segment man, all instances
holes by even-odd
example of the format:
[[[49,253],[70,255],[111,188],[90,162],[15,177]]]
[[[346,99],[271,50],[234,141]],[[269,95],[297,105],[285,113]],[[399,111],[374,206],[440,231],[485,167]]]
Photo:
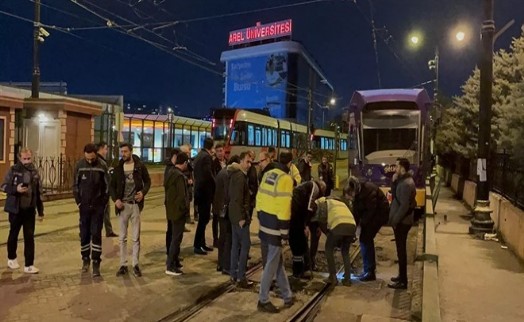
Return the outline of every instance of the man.
[[[323,156],[322,159],[321,163],[318,167],[318,175],[319,179],[325,182],[326,186],[326,196],[330,196],[331,192],[334,187],[333,167],[328,161],[326,156]]]
[[[18,236],[21,228],[23,228],[24,242],[24,254],[25,260],[24,269],[24,273],[35,274],[40,270],[34,266],[34,243],[35,215],[38,210],[38,220],[42,222],[44,215],[44,211],[42,199],[42,186],[40,177],[37,171],[32,164],[32,151],[26,148],[20,150],[17,163],[10,168],[6,175],[1,188],[7,195],[4,209],[9,215],[10,228],[7,245],[8,251],[8,262],[7,264],[10,269],[18,269],[20,266],[17,260],[17,254]]]
[[[151,185],[150,177],[147,169],[138,156],[132,154],[132,146],[128,143],[121,143],[120,149],[121,160],[115,169],[111,183],[111,196],[115,204],[117,214],[120,218],[120,267],[116,275],[121,276],[128,274],[127,261],[127,237],[129,222],[131,222],[131,239],[133,243],[133,253],[132,257],[133,273],[138,277],[142,276],[139,264],[140,242],[141,212],[144,206],[144,198],[147,194]]]
[[[204,141],[204,148],[199,152],[194,161],[195,196],[195,202],[197,206],[199,214],[199,219],[194,240],[194,254],[207,255],[207,252],[213,250],[213,248],[206,246],[205,231],[210,218],[211,204],[213,200],[215,187],[215,180],[213,172],[211,151],[214,144],[212,137],[207,137]]]
[[[258,178],[257,167],[256,162],[254,162],[256,156],[254,151],[250,150],[248,153],[250,157],[251,161],[250,167],[248,168],[247,175],[248,183],[250,198],[250,205],[249,212],[250,216],[252,216],[256,201],[256,196],[258,189]]]
[[[313,263],[314,258],[309,258],[308,253],[308,242],[309,230],[308,225],[311,218],[316,209],[315,200],[323,196],[326,187],[324,183],[320,181],[307,181],[293,189],[291,210],[291,214],[289,236],[289,242],[293,257],[293,277],[298,278],[303,277],[307,266],[314,266]],[[315,230],[312,234],[316,234]]]
[[[269,293],[272,282],[276,274],[276,281],[286,307],[291,307],[294,303],[293,297],[283,263],[282,250],[282,240],[288,240],[289,226],[291,211],[291,202],[293,187],[293,179],[288,173],[292,158],[292,154],[287,152],[280,153],[280,160],[277,168],[267,171],[263,177],[257,194],[256,207],[260,224],[259,235],[262,249],[267,248],[267,257],[260,285],[259,300],[256,308],[260,311],[272,313],[278,313],[278,309],[269,301]]]
[[[217,144],[215,147],[215,157],[213,160],[213,170],[215,178],[221,170],[227,166],[227,160],[225,156],[224,147],[222,144]],[[221,208],[215,207],[215,203],[213,202],[212,212],[213,212],[212,224],[213,240],[213,247],[218,247],[219,233],[219,219]]]
[[[109,201],[104,212],[104,225],[106,233],[106,237],[118,237],[118,235],[114,233],[112,226],[112,224],[110,218],[110,210]],[[97,150],[97,155],[99,162],[103,163],[109,169],[106,159],[108,151],[108,146],[106,142],[102,141],[97,145],[98,152]]]
[[[105,163],[99,161],[97,157],[97,149],[96,145],[89,143],[84,148],[84,158],[76,163],[73,190],[75,201],[79,208],[80,217],[81,252],[83,263],[82,272],[88,272],[90,264],[90,252],[92,258],[93,269],[92,273],[93,277],[100,276],[100,267],[102,247],[101,235],[103,223],[104,213],[108,203],[109,197],[108,191],[109,181],[109,177],[108,170]]]
[[[276,164],[272,162],[271,156],[269,152],[260,152],[259,155],[258,168],[259,166],[258,183],[260,185],[263,175],[270,170],[274,169]]]
[[[195,221],[198,221],[198,211],[196,203],[193,198],[194,194],[194,182],[193,169],[192,165],[193,161],[191,157],[191,148],[192,148],[191,144],[187,144],[180,146],[180,151],[188,156],[189,160],[188,166],[184,173],[184,174],[188,180],[189,198],[190,202],[193,202],[193,220],[190,214],[188,214],[186,219],[186,223],[191,224],[195,224]],[[187,228],[184,232],[188,232]]]
[[[307,151],[303,158],[301,158],[298,162],[298,168],[302,182],[311,181],[312,179],[311,175],[311,171],[312,165],[311,166],[312,155],[311,151]]]
[[[355,220],[350,210],[344,202],[331,198],[323,197],[317,200],[317,209],[312,221],[318,222],[320,228],[327,236],[325,247],[325,254],[328,265],[329,275],[325,282],[331,284],[337,284],[338,280],[336,274],[337,273],[335,265],[334,253],[335,247],[340,247],[343,260],[345,273],[342,284],[346,286],[351,286],[351,265],[349,255],[350,245],[355,238],[356,226]]]
[[[169,171],[164,185],[165,189],[166,203],[166,217],[171,225],[172,236],[166,263],[166,269],[165,273],[168,275],[177,276],[182,274],[182,266],[179,259],[180,247],[182,241],[187,212],[189,212],[190,207],[187,180],[183,172],[187,169],[188,159],[186,154],[182,153],[175,157],[175,167]]]
[[[269,162],[273,162],[277,161],[276,159],[277,155],[276,157],[276,151],[275,147],[272,146],[268,147],[269,161]]]
[[[389,215],[389,224],[393,227],[397,252],[399,268],[399,276],[391,279],[392,283],[387,286],[394,289],[407,289],[407,239],[409,231],[414,221],[414,216],[413,212],[416,205],[416,189],[414,181],[410,172],[409,173],[410,163],[406,158],[399,158],[396,163],[396,176],[397,174],[396,187],[392,190],[393,198],[391,205]]]
[[[230,272],[231,278],[240,288],[249,288],[253,282],[248,282],[245,275],[245,271],[247,266],[248,255],[251,244],[250,237],[250,229],[251,215],[249,212],[251,208],[250,194],[247,174],[252,161],[250,152],[242,152],[240,155],[240,163],[232,163],[227,169],[229,177],[228,192],[228,214],[232,228],[232,242]]]
[[[387,223],[389,212],[389,203],[384,193],[378,186],[371,182],[360,183],[357,177],[351,176],[343,191],[344,197],[352,202],[353,208],[352,208],[357,224],[361,227],[360,238],[360,247],[363,260],[363,274],[359,276],[359,281],[372,281],[376,280],[376,265],[374,241],[375,236],[383,225]]]
[[[216,177],[216,185],[213,206],[214,211],[219,211],[219,217],[220,231],[218,245],[218,258],[217,271],[230,276],[231,249],[232,245],[232,228],[228,213],[228,208],[229,176],[227,167],[219,171]],[[228,166],[234,163],[239,164],[240,162],[240,158],[237,154],[230,158]]]
[[[177,156],[180,152],[180,149],[174,148],[169,150],[169,158],[165,160],[166,166],[164,172],[164,181],[163,183],[165,191],[165,199],[164,203],[167,207],[168,200],[167,191],[167,187],[166,185],[169,174],[174,168],[176,163]],[[168,218],[167,220],[166,239],[166,255],[168,255],[173,233],[172,230],[172,226]],[[188,230],[184,228],[184,233]]]

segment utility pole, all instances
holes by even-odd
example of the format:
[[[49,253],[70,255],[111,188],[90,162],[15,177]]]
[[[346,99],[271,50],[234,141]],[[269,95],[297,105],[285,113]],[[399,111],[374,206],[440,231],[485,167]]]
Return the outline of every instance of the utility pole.
[[[312,124],[312,119],[313,101],[313,97],[312,89],[314,81],[314,76],[312,71],[310,69],[309,76],[308,97],[308,103],[307,124],[307,151],[311,151],[311,144]]]
[[[479,178],[477,184],[476,205],[474,211],[474,216],[468,231],[473,234],[484,233],[489,233],[493,231],[494,223],[490,215],[492,211],[489,206],[489,190],[488,171],[487,171],[490,152],[491,126],[492,92],[493,80],[493,44],[495,25],[493,17],[494,5],[494,0],[484,0],[484,19],[481,30],[482,49],[480,65],[480,96],[479,119],[477,172]]]
[[[40,25],[40,16],[41,0],[35,0],[34,13],[34,19],[33,52],[33,63],[32,86],[32,98],[39,98],[40,84],[40,76],[39,59]]]

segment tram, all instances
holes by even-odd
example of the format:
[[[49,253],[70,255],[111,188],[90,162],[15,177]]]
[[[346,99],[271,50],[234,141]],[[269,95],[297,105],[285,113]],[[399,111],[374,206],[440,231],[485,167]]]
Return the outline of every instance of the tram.
[[[348,160],[350,173],[361,180],[374,182],[386,192],[390,189],[392,177],[395,171],[395,165],[397,158],[407,158],[411,165],[410,170],[412,174],[417,188],[416,199],[419,211],[425,207],[425,179],[430,169],[429,136],[429,109],[431,101],[425,89],[382,89],[374,90],[355,91],[351,99],[349,118],[350,129],[348,139],[350,143],[349,156]]]
[[[286,120],[271,117],[268,113],[262,110],[255,110],[251,109],[247,110],[222,108],[213,110],[212,125],[212,135],[215,141],[224,145],[226,153],[231,155],[238,154],[244,151],[251,150],[258,154],[259,152],[266,151],[270,146],[275,147],[278,154],[281,150],[292,152],[295,157],[299,156],[307,150],[308,146],[307,129],[306,125],[299,124]],[[337,142],[335,132],[324,130],[314,130],[311,135],[312,147],[333,153],[337,147],[341,151],[347,151],[347,143],[346,134],[340,135]]]

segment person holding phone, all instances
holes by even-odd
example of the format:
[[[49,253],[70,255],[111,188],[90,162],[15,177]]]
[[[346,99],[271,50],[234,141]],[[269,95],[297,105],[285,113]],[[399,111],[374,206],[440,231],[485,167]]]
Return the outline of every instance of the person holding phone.
[[[35,247],[34,243],[35,215],[38,211],[38,220],[42,222],[44,215],[44,211],[42,199],[42,188],[41,179],[37,171],[32,163],[32,150],[25,148],[21,148],[19,155],[19,162],[10,168],[5,178],[1,188],[7,195],[4,209],[9,215],[10,228],[7,246],[8,250],[8,267],[13,270],[20,268],[17,258],[17,249],[19,232],[23,227],[24,243],[24,253],[25,259],[24,272],[30,274],[36,274],[40,270],[34,266],[34,251]]]
[[[240,163],[233,163],[227,167],[229,177],[228,194],[228,213],[232,228],[232,242],[230,272],[231,278],[240,288],[249,288],[253,283],[247,280],[245,274],[247,263],[249,250],[251,245],[250,236],[250,224],[251,220],[250,205],[250,194],[247,174],[252,161],[250,152],[242,152],[240,155]]]

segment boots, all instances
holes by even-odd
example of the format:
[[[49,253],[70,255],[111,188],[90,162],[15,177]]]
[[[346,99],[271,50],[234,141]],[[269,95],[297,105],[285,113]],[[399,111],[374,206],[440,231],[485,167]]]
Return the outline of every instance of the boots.
[[[88,272],[90,265],[90,260],[88,259],[84,259],[83,262],[82,269],[82,273],[84,273]]]
[[[93,270],[92,275],[93,277],[97,277],[101,276],[100,271],[100,262],[98,261],[93,261]]]

